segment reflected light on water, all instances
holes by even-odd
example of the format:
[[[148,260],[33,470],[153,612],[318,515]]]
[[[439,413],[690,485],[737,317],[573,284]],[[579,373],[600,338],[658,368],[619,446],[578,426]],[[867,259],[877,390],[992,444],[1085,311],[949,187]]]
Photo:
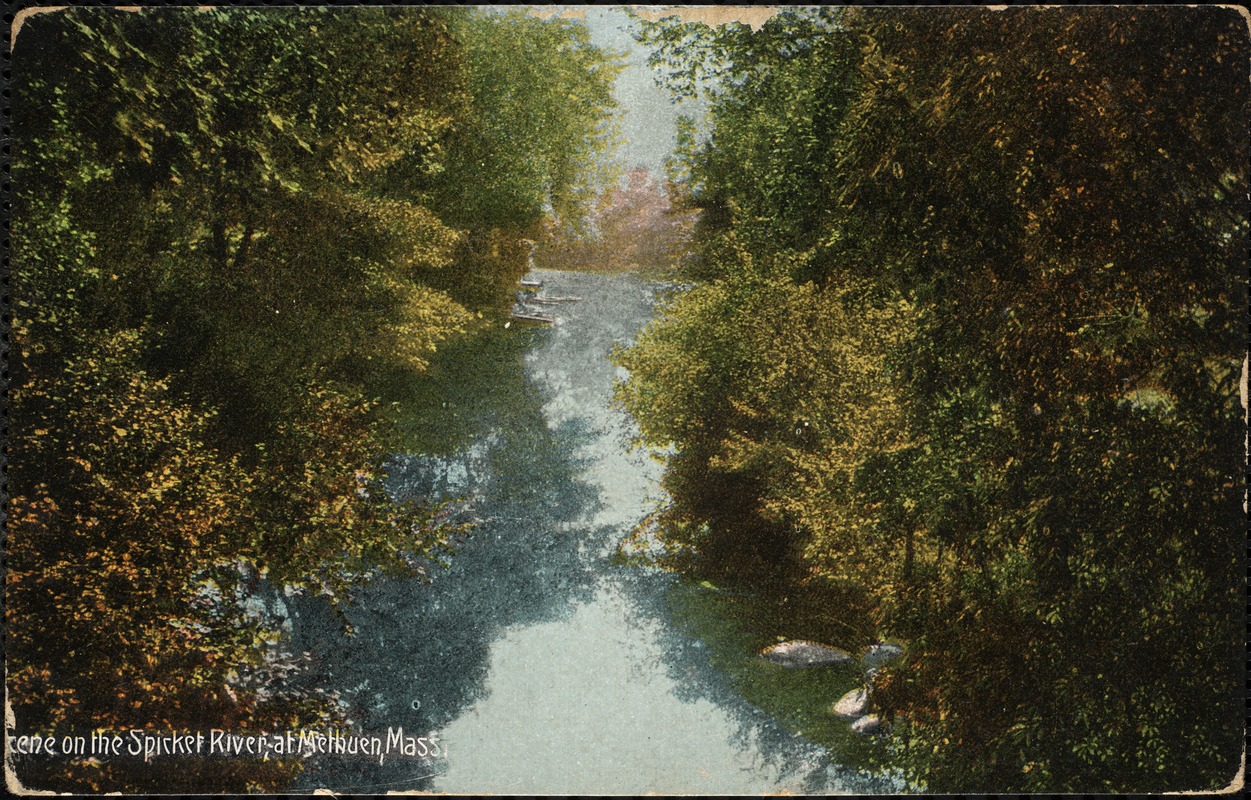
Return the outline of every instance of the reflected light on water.
[[[509,630],[491,649],[491,670],[486,683],[486,698],[442,731],[449,755],[447,772],[433,784],[436,791],[456,792],[585,794],[606,791],[641,794],[650,791],[731,794],[805,790],[801,779],[780,783],[776,771],[760,764],[751,750],[727,746],[737,724],[730,714],[705,698],[686,703],[675,700],[676,683],[663,667],[665,655],[656,638],[657,621],[638,627],[629,617],[626,598],[615,588],[604,588],[566,620]],[[480,754],[463,762],[460,754]]]
[[[432,371],[432,391],[417,407],[414,428],[430,433],[447,432],[444,443],[431,436],[424,455],[397,455],[387,486],[396,497],[464,497],[482,523],[430,585],[388,578],[368,587],[347,615],[358,635],[344,638],[332,617],[312,600],[292,604],[293,646],[311,652],[321,669],[312,678],[344,695],[359,726],[373,730],[401,724],[408,730],[437,732],[448,756],[433,763],[315,758],[301,778],[301,787],[354,791],[412,790],[507,794],[839,792],[849,785],[863,791],[889,791],[831,764],[828,752],[787,731],[741,698],[711,664],[704,642],[675,628],[664,599],[672,577],[613,563],[614,547],[652,507],[660,467],[641,453],[629,453],[630,423],[610,402],[613,381],[622,376],[607,358],[614,345],[631,340],[654,313],[659,286],[635,276],[539,271],[547,292],[584,298],[558,307],[555,327],[469,343]]]

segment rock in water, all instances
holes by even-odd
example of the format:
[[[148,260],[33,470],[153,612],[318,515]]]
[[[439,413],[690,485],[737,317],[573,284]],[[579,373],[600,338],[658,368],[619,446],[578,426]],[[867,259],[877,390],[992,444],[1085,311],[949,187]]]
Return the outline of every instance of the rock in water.
[[[880,732],[881,727],[881,720],[875,713],[858,718],[851,726],[851,730],[856,733],[864,735]]]
[[[853,661],[852,657],[844,651],[829,646],[807,641],[796,640],[783,642],[765,649],[761,655],[770,662],[789,668],[833,665]]]
[[[868,693],[866,689],[862,688],[847,693],[833,706],[832,713],[838,716],[853,719],[863,716],[867,710],[868,702]]]
[[[862,658],[862,663],[866,666],[876,666],[899,657],[903,652],[902,648],[897,645],[884,643],[879,643],[870,646]]]

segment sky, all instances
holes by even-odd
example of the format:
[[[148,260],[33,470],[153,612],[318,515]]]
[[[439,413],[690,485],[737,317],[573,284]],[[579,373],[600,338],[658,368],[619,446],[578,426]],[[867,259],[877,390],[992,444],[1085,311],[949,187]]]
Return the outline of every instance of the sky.
[[[618,78],[616,88],[617,99],[623,111],[620,124],[623,142],[617,156],[625,167],[645,166],[658,178],[662,173],[663,159],[672,152],[677,118],[682,112],[698,117],[700,107],[689,101],[675,107],[667,92],[656,85],[653,77],[656,73],[647,65],[648,51],[634,41],[629,32],[632,22],[621,9],[610,7],[588,7],[585,19],[595,45],[625,54],[626,66]]]

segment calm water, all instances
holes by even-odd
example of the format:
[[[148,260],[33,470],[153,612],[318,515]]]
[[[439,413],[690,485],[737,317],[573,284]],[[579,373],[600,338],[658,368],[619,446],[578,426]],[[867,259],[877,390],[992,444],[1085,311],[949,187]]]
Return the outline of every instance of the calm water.
[[[578,295],[583,301],[550,307],[558,319],[552,328],[513,329],[456,347],[436,365],[425,393],[412,399],[407,426],[422,455],[396,457],[390,489],[398,495],[461,498],[481,523],[446,569],[437,570],[430,584],[386,579],[370,586],[347,616],[357,633],[345,638],[339,621],[316,601],[296,599],[291,606],[294,645],[316,661],[310,679],[341,694],[363,731],[400,727],[417,736],[434,731],[447,752],[445,758],[423,761],[336,757],[311,760],[298,788],[366,792],[413,790],[465,793],[722,793],[882,791],[891,788],[833,765],[827,752],[787,732],[741,699],[710,664],[703,642],[680,633],[668,619],[664,600],[668,576],[612,564],[614,546],[650,507],[660,467],[627,447],[631,425],[609,402],[617,371],[606,358],[615,344],[629,341],[652,316],[661,287],[635,277],[540,271],[547,295]]]

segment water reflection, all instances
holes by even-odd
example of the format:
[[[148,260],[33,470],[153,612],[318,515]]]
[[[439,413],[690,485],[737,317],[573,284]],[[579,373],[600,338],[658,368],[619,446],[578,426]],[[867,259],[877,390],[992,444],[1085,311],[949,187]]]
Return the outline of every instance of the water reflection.
[[[314,600],[302,599],[292,607],[294,648],[312,651],[319,668],[310,678],[341,692],[364,730],[438,731],[449,751],[447,760],[427,762],[324,758],[311,762],[298,788],[369,792],[389,789],[484,793],[721,793],[882,791],[830,765],[827,752],[792,735],[742,700],[711,665],[701,641],[673,629],[663,602],[670,577],[614,565],[610,557],[618,540],[645,513],[659,467],[626,448],[631,426],[608,402],[616,371],[606,358],[614,343],[630,340],[653,313],[657,287],[634,277],[542,272],[549,294],[582,297],[583,301],[556,307],[557,324],[549,329],[508,333],[450,351],[433,371],[428,392],[411,402],[409,428],[424,455],[396,456],[389,489],[400,496],[466,498],[482,523],[447,569],[436,572],[430,585],[390,579],[373,584],[347,614],[358,635],[342,637],[338,621]]]
[[[595,578],[585,551],[607,543],[613,531],[580,525],[599,509],[598,490],[579,477],[587,468],[587,459],[577,454],[588,439],[587,423],[574,417],[550,426],[542,407],[549,395],[525,377],[524,352],[487,340],[493,357],[478,359],[470,383],[491,388],[470,398],[449,390],[437,404],[453,438],[462,438],[466,424],[477,428],[477,439],[450,455],[397,456],[390,469],[389,488],[396,496],[466,498],[482,523],[445,570],[435,570],[430,584],[384,579],[367,588],[347,615],[357,635],[344,638],[338,620],[316,601],[304,600],[294,611],[294,648],[311,651],[322,670],[314,678],[340,691],[351,704],[354,719],[367,731],[396,726],[421,733],[440,729],[482,697],[490,645],[510,625],[534,625],[567,614],[574,602],[591,597]],[[397,761],[380,765],[344,758],[320,760],[307,769],[300,788],[394,784],[413,789],[427,788],[427,781],[411,774],[430,765]]]
[[[702,631],[713,637],[706,641],[687,632],[674,618],[674,599],[708,590],[678,584],[672,575],[638,572],[625,578],[631,589],[630,625],[655,625],[655,645],[663,654],[662,665],[674,683],[673,696],[685,703],[710,703],[726,716],[730,741],[743,753],[750,756],[753,770],[764,780],[775,785],[762,791],[784,790],[804,794],[853,793],[857,794],[896,793],[904,790],[904,784],[897,779],[862,768],[846,766],[832,761],[828,751],[795,735],[763,711],[746,701],[731,679],[715,665],[710,650],[726,643],[715,641],[715,630]],[[809,695],[810,706],[827,706],[860,678],[858,665],[827,670],[823,675],[826,683],[850,682],[823,701],[818,690]],[[720,621],[722,627],[734,629],[734,638],[751,638],[750,627],[738,617]],[[850,743],[863,759],[878,743],[861,739]],[[755,661],[756,646],[736,649],[735,658]],[[790,671],[783,673],[779,682],[799,677]],[[760,664],[761,671],[768,672],[772,667]],[[733,614],[733,609],[721,608],[724,613]]]

